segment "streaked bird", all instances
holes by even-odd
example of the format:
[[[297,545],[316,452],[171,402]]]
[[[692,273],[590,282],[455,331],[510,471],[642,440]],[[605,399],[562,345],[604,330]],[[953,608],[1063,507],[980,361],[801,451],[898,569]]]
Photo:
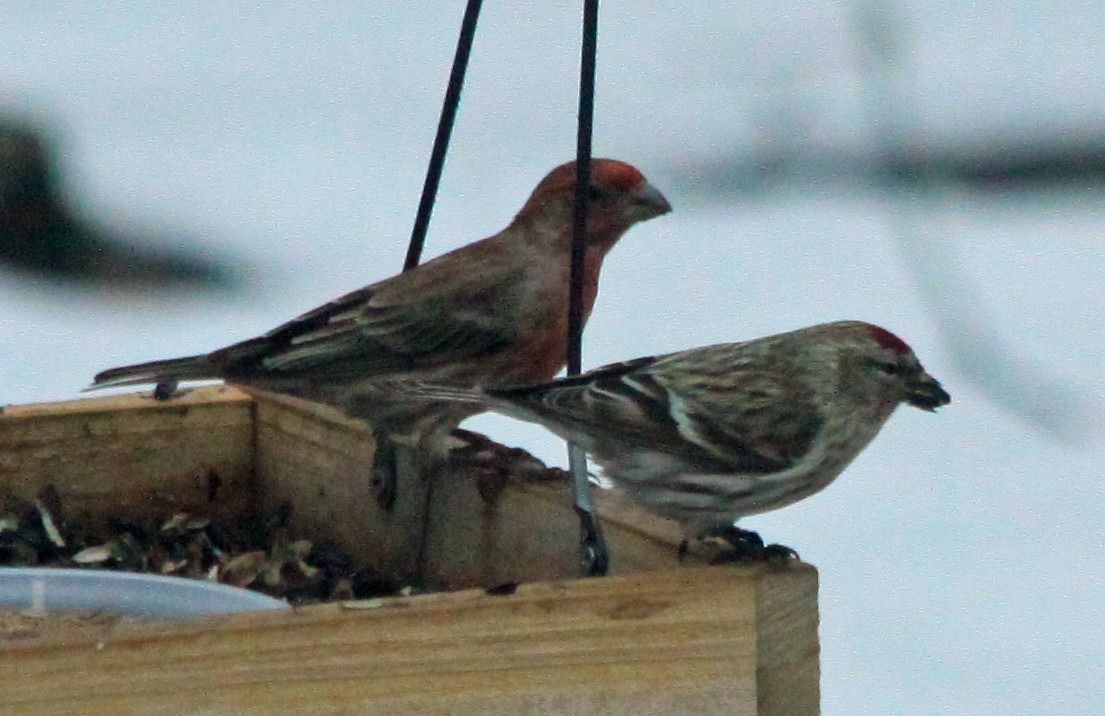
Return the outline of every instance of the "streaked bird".
[[[261,335],[209,353],[109,369],[97,375],[91,388],[156,383],[161,396],[171,393],[177,381],[218,378],[328,403],[373,423],[379,435],[430,446],[430,453],[444,450],[441,438],[480,407],[432,401],[394,400],[374,387],[380,380],[429,380],[490,387],[505,387],[549,380],[565,365],[569,279],[576,172],[574,162],[556,167],[539,183],[515,218],[499,233],[437,257],[413,269],[345,295]],[[583,290],[585,319],[590,313],[597,295],[599,274],[604,257],[630,226],[671,211],[668,201],[632,165],[609,159],[592,160]]]
[[[827,487],[872,440],[900,403],[932,412],[951,401],[947,392],[924,370],[910,346],[882,327],[858,321],[841,321],[739,343],[720,344],[609,365],[575,376],[528,387],[476,390],[466,387],[426,384],[394,387],[419,399],[454,400],[543,425],[560,436],[580,444],[615,484],[649,509],[683,524],[689,539],[718,535],[737,542],[753,534],[732,527],[739,518],[785,507]]]

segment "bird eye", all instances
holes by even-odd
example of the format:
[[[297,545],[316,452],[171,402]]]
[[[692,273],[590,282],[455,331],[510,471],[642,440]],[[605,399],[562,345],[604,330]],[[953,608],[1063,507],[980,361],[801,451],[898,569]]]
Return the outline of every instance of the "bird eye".
[[[876,369],[888,375],[896,375],[902,372],[901,366],[897,363],[886,361],[879,361],[875,363]]]
[[[605,196],[605,192],[601,189],[593,184],[588,187],[588,196],[591,201],[597,201],[601,199]]]

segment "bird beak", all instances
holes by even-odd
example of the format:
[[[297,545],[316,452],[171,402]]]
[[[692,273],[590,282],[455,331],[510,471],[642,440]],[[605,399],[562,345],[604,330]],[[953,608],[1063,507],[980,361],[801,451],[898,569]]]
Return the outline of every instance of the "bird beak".
[[[633,207],[638,208],[645,219],[669,213],[672,209],[671,205],[661,192],[646,181],[630,193]]]
[[[913,379],[908,382],[905,388],[905,401],[915,407],[932,412],[938,408],[950,402],[950,395],[944,390],[939,382],[927,373],[922,371]]]

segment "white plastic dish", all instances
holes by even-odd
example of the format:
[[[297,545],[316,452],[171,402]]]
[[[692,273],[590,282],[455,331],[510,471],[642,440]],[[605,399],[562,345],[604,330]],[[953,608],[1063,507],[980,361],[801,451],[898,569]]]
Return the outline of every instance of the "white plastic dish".
[[[88,610],[133,617],[179,618],[234,612],[288,608],[285,602],[247,589],[193,579],[101,570],[9,567],[0,569],[0,610],[27,610],[41,613],[66,610]]]

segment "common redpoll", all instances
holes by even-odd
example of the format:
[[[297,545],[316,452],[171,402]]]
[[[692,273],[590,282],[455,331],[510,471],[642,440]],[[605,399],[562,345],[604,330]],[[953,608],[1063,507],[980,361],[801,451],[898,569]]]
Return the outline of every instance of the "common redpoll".
[[[469,388],[422,384],[403,388],[422,399],[447,399],[479,404],[490,410],[540,424],[583,447],[617,486],[657,513],[682,522],[692,539],[713,534],[736,535],[744,531],[730,529],[738,518],[784,507],[824,489],[866,447],[901,402],[932,412],[950,401],[950,395],[924,369],[908,345],[886,329],[858,321],[841,321],[739,343],[720,344],[605,366],[577,376],[528,387],[477,391]]]

